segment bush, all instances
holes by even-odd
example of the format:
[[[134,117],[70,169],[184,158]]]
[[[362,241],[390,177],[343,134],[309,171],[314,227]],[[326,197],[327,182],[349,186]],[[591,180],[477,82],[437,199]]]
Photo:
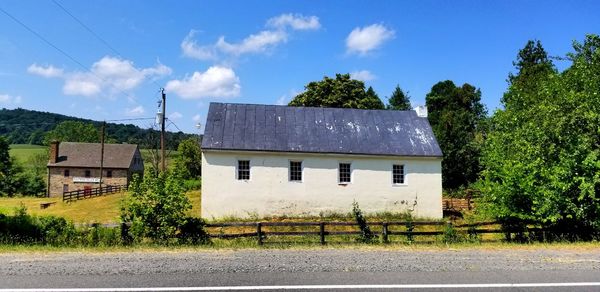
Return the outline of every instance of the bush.
[[[188,217],[184,219],[185,223],[180,226],[179,234],[177,236],[179,243],[186,244],[205,244],[210,242],[209,235],[204,231],[205,221],[199,218]]]
[[[359,206],[358,202],[354,201],[352,205],[353,206],[352,211],[353,214],[356,221],[359,226],[361,233],[357,241],[365,243],[372,243],[374,238],[374,235],[367,223],[367,222],[363,215],[362,211]]]
[[[183,181],[183,187],[184,191],[199,190],[201,189],[201,179],[188,179]]]

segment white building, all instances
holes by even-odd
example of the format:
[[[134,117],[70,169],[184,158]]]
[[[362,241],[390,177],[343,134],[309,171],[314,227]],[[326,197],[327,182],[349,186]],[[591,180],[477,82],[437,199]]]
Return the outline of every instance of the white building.
[[[202,146],[202,218],[215,218],[230,216],[240,217],[278,215],[315,215],[333,213],[347,213],[351,211],[353,201],[357,201],[364,212],[410,212],[416,217],[442,218],[442,190],[441,167],[442,153],[426,117],[417,115],[414,111],[372,110],[296,107],[259,105],[211,103],[208,114]]]

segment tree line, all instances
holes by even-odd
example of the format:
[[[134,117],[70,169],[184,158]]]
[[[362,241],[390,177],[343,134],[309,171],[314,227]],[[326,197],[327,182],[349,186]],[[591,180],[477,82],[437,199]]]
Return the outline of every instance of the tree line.
[[[75,134],[69,134],[71,130],[84,135],[80,140],[85,141],[75,141],[71,138],[61,141],[84,142],[99,142],[99,133],[102,122],[72,117],[54,113],[36,111],[19,108],[17,109],[0,109],[0,136],[4,136],[10,144],[23,144],[46,145],[49,139],[48,133],[54,131],[51,135],[61,137],[58,135],[69,135],[76,138]],[[155,141],[148,138],[158,136],[159,131],[151,128],[146,129],[130,124],[106,123],[106,132],[108,141],[114,143],[125,143],[136,144],[143,148],[148,148],[155,147]],[[179,131],[177,132],[167,132],[168,143],[167,147],[171,149],[176,149],[181,140],[198,136],[194,134],[189,134]]]

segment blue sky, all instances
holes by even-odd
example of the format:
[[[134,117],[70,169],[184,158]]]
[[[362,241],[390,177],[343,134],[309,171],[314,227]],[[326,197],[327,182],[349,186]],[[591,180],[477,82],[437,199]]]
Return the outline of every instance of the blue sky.
[[[491,112],[500,106],[500,99],[507,86],[506,79],[518,51],[530,39],[540,39],[550,55],[561,56],[570,51],[572,40],[583,40],[585,33],[600,33],[600,1],[248,1],[131,1],[3,0],[0,7],[71,57],[64,55],[0,11],[0,107],[34,109],[99,120],[153,117],[156,111],[159,88],[164,87],[167,93],[167,115],[184,132],[198,132],[194,125],[205,120],[210,101],[269,104],[285,103],[302,90],[307,83],[340,73],[349,73],[373,87],[384,102],[397,84],[410,93],[412,105],[423,105],[426,94],[436,82],[449,79],[458,84],[469,83],[481,89],[483,101]],[[148,127],[152,121],[135,121],[141,127]],[[563,69],[569,63],[559,62],[557,66]],[[89,28],[91,33],[68,13]]]

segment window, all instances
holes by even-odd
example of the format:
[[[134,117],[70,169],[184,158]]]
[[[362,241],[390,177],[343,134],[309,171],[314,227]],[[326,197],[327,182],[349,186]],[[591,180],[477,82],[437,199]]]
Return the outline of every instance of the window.
[[[350,183],[351,181],[351,164],[349,163],[339,163],[339,183]]]
[[[112,178],[112,170],[107,170],[106,175],[107,178]]]
[[[404,179],[405,172],[404,174],[404,165],[400,165],[394,164],[393,167],[392,172],[393,180],[393,184],[404,184],[405,180]]]
[[[250,178],[250,161],[248,160],[238,160],[238,172],[237,179],[240,180],[249,180]]]
[[[68,170],[64,170],[64,177],[69,177],[70,175],[70,171]]]
[[[302,180],[302,162],[300,161],[290,161],[289,174],[289,180],[292,181],[297,181],[301,182]]]
[[[85,177],[88,178],[92,175],[91,174],[90,170],[85,170]]]

